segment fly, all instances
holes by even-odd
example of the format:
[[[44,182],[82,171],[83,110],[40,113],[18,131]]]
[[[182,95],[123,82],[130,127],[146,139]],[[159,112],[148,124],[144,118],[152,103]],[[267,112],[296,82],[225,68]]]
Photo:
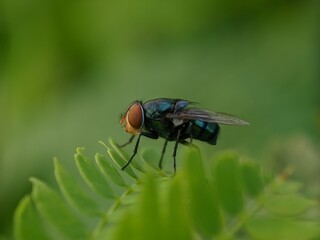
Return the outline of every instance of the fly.
[[[187,145],[191,143],[193,139],[195,139],[206,142],[212,145],[216,145],[217,140],[220,130],[219,124],[232,125],[249,125],[249,123],[245,121],[228,114],[214,112],[192,106],[193,102],[181,99],[159,98],[144,102],[140,101],[133,101],[128,107],[125,114],[121,118],[120,123],[124,128],[127,133],[132,134],[128,142],[127,142],[119,147],[123,147],[131,143],[137,134],[138,136],[133,153],[130,159],[122,168],[123,171],[132,161],[138,150],[141,136],[144,136],[153,139],[157,139],[160,137],[165,139],[159,164],[161,170],[164,153],[165,153],[168,141],[175,141],[173,156],[173,164],[174,172],[176,172],[176,156],[178,145],[179,143]],[[190,138],[189,142],[186,140]]]

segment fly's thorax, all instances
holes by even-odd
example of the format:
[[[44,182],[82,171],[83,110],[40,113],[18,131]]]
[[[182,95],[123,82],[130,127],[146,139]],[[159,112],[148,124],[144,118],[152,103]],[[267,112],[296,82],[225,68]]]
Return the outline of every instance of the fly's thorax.
[[[144,127],[145,130],[150,132],[154,132],[158,134],[159,136],[163,138],[167,138],[167,136],[169,136],[173,129],[173,125],[172,122],[165,118],[156,118],[158,119],[148,118],[147,115],[146,115]]]
[[[120,123],[124,128],[127,133],[132,134],[139,134],[144,125],[144,110],[141,103],[142,102],[136,101],[129,106],[126,112],[122,117],[120,121]]]
[[[181,110],[186,107],[189,103],[188,101],[179,99],[159,98],[160,99],[156,99],[148,101],[143,104],[143,106],[145,110],[146,117],[153,119],[158,119],[163,118],[166,114]]]

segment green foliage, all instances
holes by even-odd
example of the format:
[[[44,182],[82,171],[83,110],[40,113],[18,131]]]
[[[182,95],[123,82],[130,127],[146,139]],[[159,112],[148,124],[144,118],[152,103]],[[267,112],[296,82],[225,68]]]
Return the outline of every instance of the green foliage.
[[[14,234],[16,239],[138,239],[258,239],[288,239],[292,240],[315,239],[320,236],[320,224],[316,201],[307,198],[299,192],[301,184],[292,182],[281,176],[270,179],[265,177],[259,166],[253,160],[243,159],[234,151],[225,151],[214,157],[209,171],[204,171],[199,151],[194,148],[188,149],[183,158],[179,160],[180,166],[175,176],[157,168],[154,157],[159,155],[149,149],[143,151],[124,172],[118,169],[128,160],[128,155],[111,140],[107,149],[107,156],[97,153],[93,162],[84,155],[84,149],[78,148],[74,158],[83,183],[67,171],[58,160],[54,158],[55,177],[60,191],[55,190],[40,180],[31,177],[32,187],[31,194],[23,198],[16,210],[14,220]]]

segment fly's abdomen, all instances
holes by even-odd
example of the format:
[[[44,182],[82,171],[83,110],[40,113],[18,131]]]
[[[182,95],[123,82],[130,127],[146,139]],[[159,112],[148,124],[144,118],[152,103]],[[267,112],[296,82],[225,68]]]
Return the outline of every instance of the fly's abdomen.
[[[218,137],[220,128],[218,124],[216,123],[210,123],[199,120],[194,120],[190,122],[192,123],[191,132],[192,138],[195,139],[202,141],[208,142],[210,144],[215,145]]]

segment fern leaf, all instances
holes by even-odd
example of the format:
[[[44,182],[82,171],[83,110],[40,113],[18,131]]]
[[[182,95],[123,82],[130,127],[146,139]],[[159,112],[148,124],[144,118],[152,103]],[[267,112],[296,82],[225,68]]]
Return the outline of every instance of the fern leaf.
[[[142,150],[141,159],[137,158],[134,163],[121,172],[121,167],[126,163],[128,155],[111,140],[111,148],[106,149],[109,156],[95,154],[95,162],[84,156],[82,148],[77,149],[75,158],[79,173],[92,191],[97,193],[97,195],[87,193],[76,180],[62,165],[57,159],[54,160],[55,176],[62,195],[37,178],[31,178],[33,188],[31,195],[22,199],[16,210],[14,220],[14,236],[18,239],[120,239],[146,240],[153,239],[258,239],[284,239],[301,240],[320,237],[320,220],[316,210],[318,206],[316,200],[311,200],[299,193],[301,186],[300,182],[292,182],[278,177],[266,178],[255,161],[247,159],[240,161],[237,153],[233,151],[226,151],[217,155],[208,171],[204,171],[199,151],[193,148],[187,149],[179,161],[179,167],[176,176],[167,176],[165,172],[157,168],[159,153],[149,149]],[[310,219],[306,218],[305,212],[312,212],[316,217]]]

